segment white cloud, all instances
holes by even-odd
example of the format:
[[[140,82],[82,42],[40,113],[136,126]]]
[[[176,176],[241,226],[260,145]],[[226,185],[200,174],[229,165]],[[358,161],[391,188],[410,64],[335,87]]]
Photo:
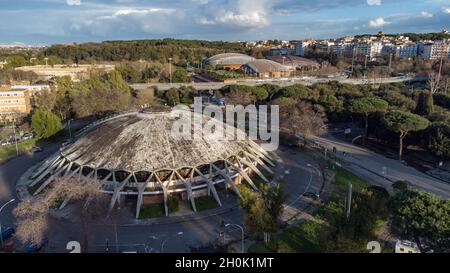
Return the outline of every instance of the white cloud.
[[[66,0],[67,5],[73,6],[77,6],[81,5],[81,0]]]
[[[385,21],[384,18],[380,17],[369,21],[369,26],[374,28],[379,27],[381,27],[385,25],[390,24],[390,22]]]
[[[444,13],[449,14],[450,14],[450,7],[443,7],[442,10]]]
[[[372,6],[375,5],[381,5],[381,0],[366,0],[368,5]]]
[[[273,4],[273,0],[233,0],[235,1],[230,1],[225,4],[210,3],[208,2],[204,7],[204,16],[196,21],[200,24],[207,25],[215,25],[219,24],[227,26],[250,27],[262,27],[270,25],[270,21],[271,9]]]
[[[175,12],[175,10],[173,9],[153,8],[143,9],[139,9],[125,8],[123,9],[119,9],[112,14],[110,15],[106,15],[97,17],[96,19],[100,20],[115,19],[119,17],[133,15],[145,15],[158,13],[159,14],[169,14]]]
[[[433,17],[433,14],[425,11],[423,11],[420,13],[421,17],[425,18],[429,18]]]

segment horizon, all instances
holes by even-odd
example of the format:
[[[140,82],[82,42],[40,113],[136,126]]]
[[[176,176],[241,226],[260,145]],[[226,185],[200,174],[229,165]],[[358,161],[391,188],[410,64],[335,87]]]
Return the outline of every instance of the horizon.
[[[52,45],[57,44],[134,40],[167,39],[221,41],[290,40],[298,40],[307,38],[318,39],[326,39],[367,34],[375,34],[379,31],[395,34],[406,33],[422,33],[439,32],[443,29],[448,29],[450,20],[450,5],[447,1],[437,0],[415,1],[397,0],[339,0],[331,2],[326,1],[260,0],[207,0],[171,1],[153,0],[149,1],[137,0],[116,0],[112,1],[98,0],[26,0],[20,6],[14,0],[4,0],[0,12],[0,29],[3,35],[0,39],[0,44]]]

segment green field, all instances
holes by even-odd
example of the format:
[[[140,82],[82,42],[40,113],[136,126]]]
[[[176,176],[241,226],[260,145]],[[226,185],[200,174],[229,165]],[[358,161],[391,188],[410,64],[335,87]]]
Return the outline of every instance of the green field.
[[[8,159],[12,157],[16,156],[16,145],[14,144],[9,144],[11,145],[1,147],[0,150],[0,162]],[[37,139],[32,139],[17,143],[19,155],[25,153],[29,151],[34,147],[36,146]]]
[[[249,247],[248,252],[253,253],[271,253],[275,252],[282,253],[315,253],[320,252],[320,249],[318,239],[320,226],[321,225],[311,221],[307,221],[299,225],[289,228],[278,234],[272,236],[271,240],[268,244],[262,243],[264,242],[257,243]]]

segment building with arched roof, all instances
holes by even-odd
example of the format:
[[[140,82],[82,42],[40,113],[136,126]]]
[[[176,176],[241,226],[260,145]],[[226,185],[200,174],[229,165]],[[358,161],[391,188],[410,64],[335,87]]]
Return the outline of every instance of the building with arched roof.
[[[256,59],[252,57],[244,54],[236,53],[221,53],[223,54],[218,54],[211,57],[205,60],[204,63],[206,65],[210,65],[214,67],[220,66],[224,68],[235,69],[239,69],[243,65]]]

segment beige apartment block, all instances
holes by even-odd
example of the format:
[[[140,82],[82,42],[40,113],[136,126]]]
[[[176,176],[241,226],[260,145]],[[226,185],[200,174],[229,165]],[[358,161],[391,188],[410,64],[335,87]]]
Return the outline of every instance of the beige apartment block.
[[[26,115],[31,111],[31,107],[29,91],[25,90],[0,90],[0,120],[10,120],[15,117],[19,115]]]

